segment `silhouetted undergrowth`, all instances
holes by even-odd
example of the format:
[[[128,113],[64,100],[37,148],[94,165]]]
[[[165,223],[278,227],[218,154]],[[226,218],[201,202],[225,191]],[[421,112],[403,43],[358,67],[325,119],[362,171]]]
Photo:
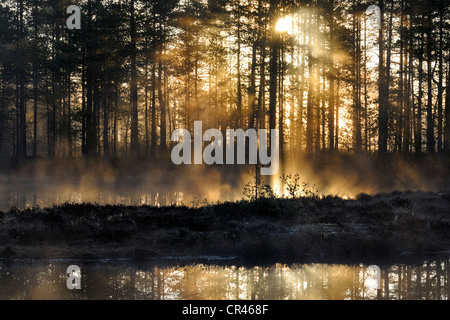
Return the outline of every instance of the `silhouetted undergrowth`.
[[[437,193],[399,193],[358,196],[356,200],[345,200],[334,196],[305,198],[301,197],[284,199],[268,197],[192,207],[180,206],[163,207],[83,204],[65,204],[58,206],[20,210],[13,208],[7,212],[0,213],[0,255],[4,258],[17,257],[74,255],[78,257],[115,255],[126,256],[138,254],[150,256],[160,255],[215,254],[258,258],[283,256],[318,255],[325,254],[342,257],[367,256],[387,256],[405,251],[418,252],[450,250],[450,210],[446,198]]]

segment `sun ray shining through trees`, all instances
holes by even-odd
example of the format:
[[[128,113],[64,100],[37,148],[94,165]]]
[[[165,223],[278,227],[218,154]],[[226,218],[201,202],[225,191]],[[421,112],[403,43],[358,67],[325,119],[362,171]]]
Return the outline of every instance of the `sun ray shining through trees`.
[[[65,24],[70,1],[6,0],[0,6],[0,159],[3,168],[15,168],[28,159],[69,159],[74,158],[101,159],[106,163],[130,163],[144,159],[168,159],[171,143],[170,135],[177,127],[192,130],[195,119],[203,121],[203,129],[218,128],[223,132],[228,128],[279,129],[280,163],[293,162],[300,156],[307,155],[316,159],[331,154],[448,154],[450,149],[450,100],[449,6],[446,1],[415,0],[345,1],[323,0],[232,0],[78,1],[81,11],[81,29],[68,29]],[[368,7],[376,4],[380,9],[380,29]]]
[[[209,297],[242,298],[368,298],[364,282],[369,274],[363,263],[375,268],[377,288],[371,291],[372,298],[448,298],[450,273],[450,61],[450,1],[441,0],[1,0],[0,5],[0,297],[46,297],[45,288],[54,296],[70,294],[61,280],[72,272],[55,273],[57,266],[68,262],[100,267],[92,272],[82,273],[91,284],[76,297],[96,297],[98,279],[106,279],[106,297],[189,298]],[[289,267],[283,261],[348,262],[354,267],[336,265]],[[52,263],[46,269],[29,277],[19,269],[31,261]],[[118,264],[117,275],[103,277],[106,265]],[[51,271],[53,286],[41,286],[42,275]],[[243,268],[252,265],[274,262],[274,267]],[[190,260],[206,262],[198,267],[188,267]],[[138,271],[145,261],[151,262],[151,269]],[[217,288],[204,285],[212,279],[220,284]],[[172,259],[180,268],[164,267]],[[214,268],[214,260],[227,267]],[[398,263],[386,268],[388,260]],[[150,287],[140,293],[139,285]],[[423,264],[413,266],[418,257]],[[435,255],[446,259],[428,259]]]

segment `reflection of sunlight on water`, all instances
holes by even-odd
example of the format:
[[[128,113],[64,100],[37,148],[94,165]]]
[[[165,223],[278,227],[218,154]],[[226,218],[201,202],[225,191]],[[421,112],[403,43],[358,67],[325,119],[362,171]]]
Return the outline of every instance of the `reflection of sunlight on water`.
[[[138,192],[132,192],[125,194],[119,194],[107,191],[89,192],[84,192],[69,190],[60,190],[53,192],[21,192],[20,194],[12,192],[8,193],[0,194],[0,211],[7,211],[11,208],[26,209],[37,207],[50,207],[54,205],[60,205],[64,203],[79,204],[86,203],[90,203],[102,205],[146,205],[159,207],[165,205],[176,205],[178,206],[185,205],[185,196],[183,192],[169,192],[165,193],[157,192],[152,193]]]
[[[294,300],[336,300],[377,299],[377,282],[374,270],[362,265],[314,264],[278,264],[268,267],[227,266],[204,264],[196,264],[180,266],[161,266],[137,267],[130,263],[109,262],[105,263],[92,262],[84,265],[80,261],[82,290],[67,290],[65,283],[67,276],[65,272],[66,265],[62,262],[35,264],[15,262],[11,264],[0,263],[0,299],[164,299],[169,300],[178,299],[189,300],[193,299],[204,300],[212,299],[223,300],[236,299],[277,300],[281,299]],[[382,269],[383,278],[382,285],[386,285],[384,278],[389,280],[389,289],[382,292],[390,295],[382,297],[388,299],[448,299],[449,293],[448,280],[445,275],[449,272],[448,259],[438,263],[430,263],[425,266],[407,265],[392,265]]]

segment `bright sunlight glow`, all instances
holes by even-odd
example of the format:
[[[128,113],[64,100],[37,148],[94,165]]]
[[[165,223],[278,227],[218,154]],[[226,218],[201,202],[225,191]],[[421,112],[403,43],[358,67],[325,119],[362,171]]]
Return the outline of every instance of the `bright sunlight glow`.
[[[279,32],[285,32],[290,33],[292,32],[293,22],[293,18],[290,16],[285,16],[287,17],[280,18],[277,23],[275,29]]]

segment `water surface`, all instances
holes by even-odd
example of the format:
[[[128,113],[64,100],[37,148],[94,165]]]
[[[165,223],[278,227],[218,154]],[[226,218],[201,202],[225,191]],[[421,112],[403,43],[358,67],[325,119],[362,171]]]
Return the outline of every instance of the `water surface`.
[[[313,299],[318,300],[344,300],[377,299],[377,287],[380,286],[381,299],[425,299],[429,300],[448,299],[450,291],[449,275],[450,277],[449,258],[441,258],[413,264],[405,264],[399,263],[380,266],[380,277],[378,282],[376,269],[363,264],[352,264],[300,263],[261,265],[241,265],[228,261],[185,262],[181,261],[152,261],[142,262],[118,260],[84,261],[66,261],[62,260],[42,261],[0,261],[0,299],[115,299],[186,300],[196,299],[201,300],[212,299],[301,300]],[[66,272],[67,266],[76,264],[81,268],[81,290],[68,290],[66,283],[68,276]]]

